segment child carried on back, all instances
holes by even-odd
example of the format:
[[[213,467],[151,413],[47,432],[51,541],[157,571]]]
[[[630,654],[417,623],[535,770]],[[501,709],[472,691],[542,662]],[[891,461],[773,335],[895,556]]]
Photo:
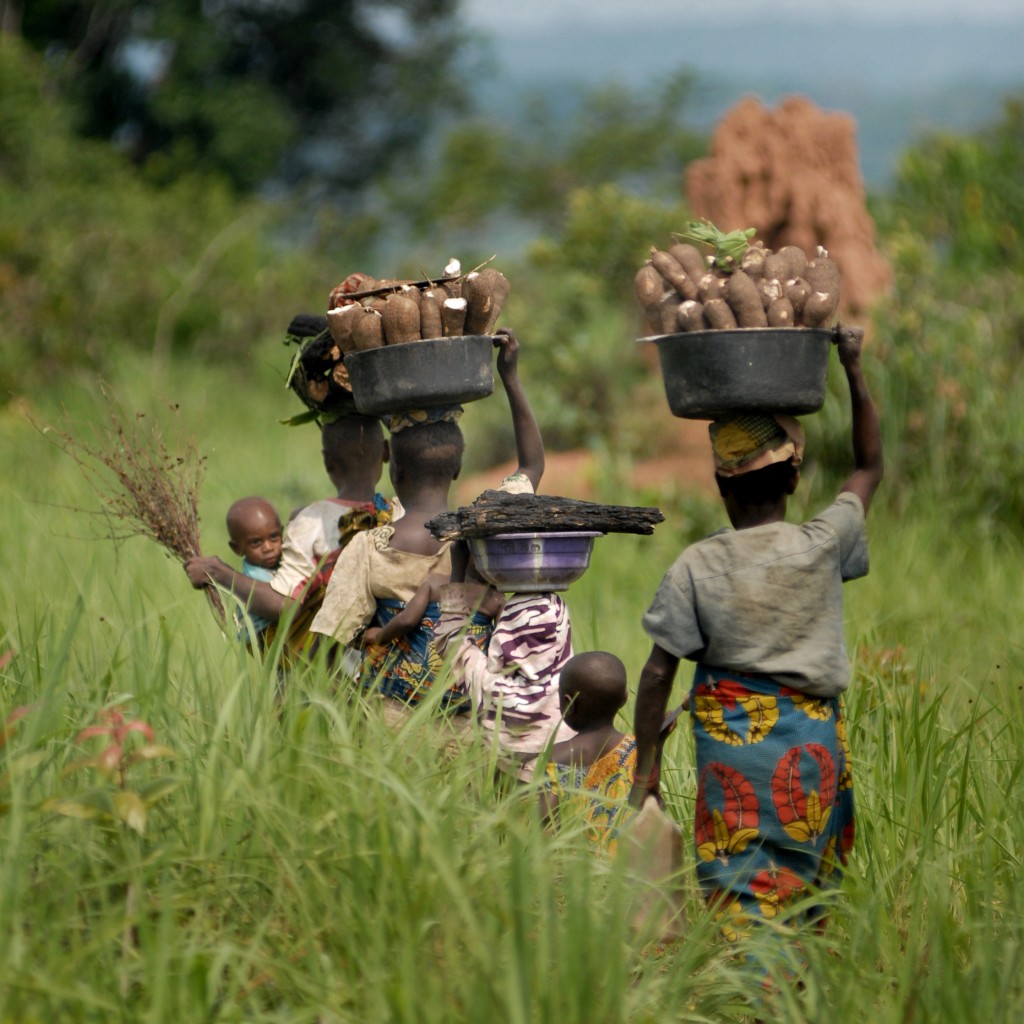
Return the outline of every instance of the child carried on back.
[[[323,466],[332,487],[333,495],[307,504],[292,514],[282,533],[276,513],[265,503],[269,515],[277,524],[278,542],[273,568],[263,565],[255,573],[251,556],[240,573],[216,556],[196,556],[188,560],[184,568],[194,588],[215,585],[231,592],[258,626],[262,645],[269,644],[280,620],[288,624],[288,649],[295,655],[306,646],[309,623],[321,600],[323,590],[337,554],[357,532],[401,516],[401,508],[378,493],[375,487],[390,453],[379,419],[352,413],[327,420],[319,429]],[[229,522],[232,551],[239,555],[242,538],[234,536]],[[319,320],[310,330],[319,330]],[[251,507],[245,514],[255,514]]]
[[[405,514],[394,523],[359,536],[342,552],[326,591],[323,605],[310,629],[343,644],[362,644],[365,656],[359,674],[360,682],[385,696],[411,705],[427,696],[441,665],[433,640],[440,607],[422,587],[432,576],[446,581],[451,575],[450,542],[436,540],[424,524],[448,508],[450,486],[460,471],[465,440],[457,423],[462,408],[449,407],[391,417],[391,479]],[[512,331],[500,330],[494,340],[499,350],[497,369],[508,396],[520,465],[513,478],[532,490],[544,471],[543,445],[517,373],[518,343]],[[456,682],[441,698],[442,706],[465,704],[465,690]],[[390,621],[405,611],[404,620],[384,634],[385,643],[373,629],[387,629]]]
[[[282,527],[279,516],[271,503],[262,497],[252,496],[237,500],[230,506],[226,515],[226,527],[232,552],[242,558],[241,574],[248,579],[269,583],[280,565],[282,554]],[[273,620],[239,604],[235,610],[235,620],[239,639],[251,645],[261,646],[265,632],[272,624]]]

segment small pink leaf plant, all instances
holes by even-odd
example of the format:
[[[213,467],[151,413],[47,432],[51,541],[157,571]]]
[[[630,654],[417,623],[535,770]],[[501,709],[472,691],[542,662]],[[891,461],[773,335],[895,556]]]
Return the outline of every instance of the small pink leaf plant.
[[[54,797],[44,802],[43,809],[65,816],[96,820],[106,823],[120,823],[141,834],[145,832],[150,807],[173,790],[179,781],[171,777],[160,777],[136,786],[129,786],[128,770],[141,762],[175,757],[173,750],[156,742],[153,728],[143,720],[129,718],[115,708],[107,708],[98,713],[98,722],[81,730],[75,738],[78,743],[100,738],[106,743],[95,755],[73,762],[65,771],[66,776],[85,768],[93,770],[101,784],[72,798]]]

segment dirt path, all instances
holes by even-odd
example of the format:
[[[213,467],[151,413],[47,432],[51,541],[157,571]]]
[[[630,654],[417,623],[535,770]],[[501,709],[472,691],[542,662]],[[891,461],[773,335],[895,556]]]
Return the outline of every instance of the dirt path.
[[[634,462],[629,479],[634,488],[641,491],[656,491],[662,487],[716,494],[706,422],[672,419],[666,425],[666,432],[670,434],[671,453]],[[603,467],[597,456],[586,450],[546,453],[546,467],[542,485],[542,492],[589,500],[597,499],[594,482],[600,479]],[[469,504],[482,490],[495,487],[502,477],[515,470],[515,462],[511,461],[456,482],[453,500],[459,504]]]

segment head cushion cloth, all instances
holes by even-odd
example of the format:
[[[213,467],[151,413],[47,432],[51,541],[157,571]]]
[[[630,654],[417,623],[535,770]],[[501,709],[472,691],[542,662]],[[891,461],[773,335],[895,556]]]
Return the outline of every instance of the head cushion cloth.
[[[804,442],[803,430],[795,418],[781,414],[772,415],[744,414],[719,419],[712,422],[709,429],[716,472],[722,476],[733,476],[751,472],[781,461],[792,460],[794,466],[799,466],[802,461]]]

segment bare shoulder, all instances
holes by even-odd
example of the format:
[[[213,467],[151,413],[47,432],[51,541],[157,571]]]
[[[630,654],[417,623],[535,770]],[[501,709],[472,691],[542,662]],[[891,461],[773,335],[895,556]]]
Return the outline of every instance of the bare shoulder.
[[[549,762],[561,765],[567,766],[580,759],[580,754],[575,736],[556,743],[552,746],[549,758]]]

